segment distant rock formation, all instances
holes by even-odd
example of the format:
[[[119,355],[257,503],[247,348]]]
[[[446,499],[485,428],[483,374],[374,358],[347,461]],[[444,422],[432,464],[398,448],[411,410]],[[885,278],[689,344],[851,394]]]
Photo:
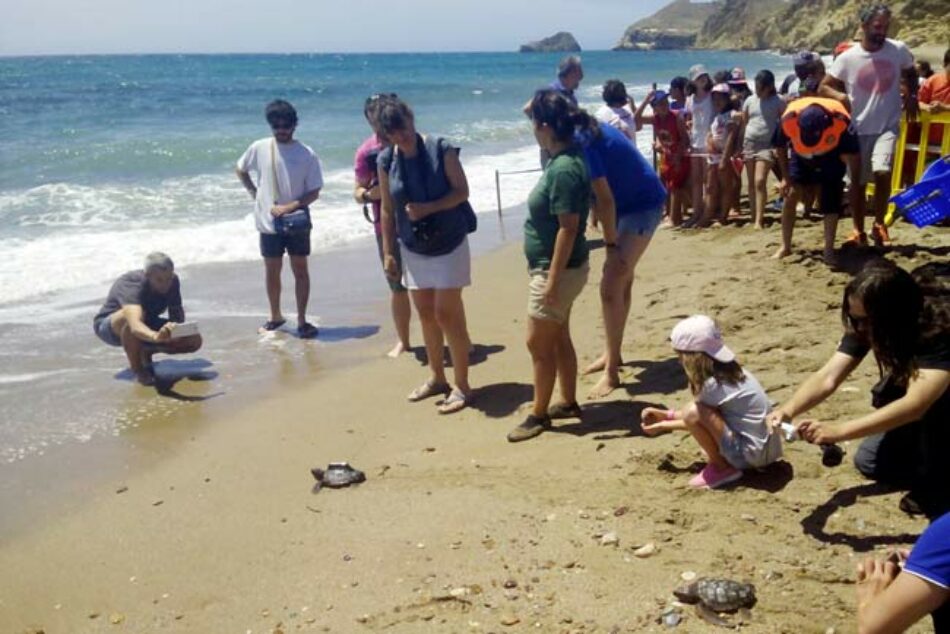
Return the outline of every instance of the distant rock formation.
[[[614,48],[614,50],[641,50],[690,48],[694,46],[697,37],[707,19],[720,9],[722,2],[695,3],[688,0],[675,0],[654,14],[631,25]]]
[[[520,53],[545,52],[581,52],[581,47],[577,41],[571,33],[562,31],[541,40],[522,45],[520,48]]]

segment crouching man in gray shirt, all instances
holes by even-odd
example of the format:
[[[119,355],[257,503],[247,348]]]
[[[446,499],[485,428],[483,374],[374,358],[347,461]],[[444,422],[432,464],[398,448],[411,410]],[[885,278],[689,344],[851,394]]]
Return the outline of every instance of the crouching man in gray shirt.
[[[201,334],[172,338],[175,325],[186,320],[181,298],[179,277],[175,274],[173,261],[165,253],[155,252],[147,256],[143,270],[131,271],[120,276],[112,286],[105,302],[93,322],[95,332],[102,341],[109,345],[123,348],[137,380],[144,385],[153,385],[156,380],[151,358],[154,353],[178,354],[195,352],[202,346]],[[167,309],[168,319],[160,317]]]

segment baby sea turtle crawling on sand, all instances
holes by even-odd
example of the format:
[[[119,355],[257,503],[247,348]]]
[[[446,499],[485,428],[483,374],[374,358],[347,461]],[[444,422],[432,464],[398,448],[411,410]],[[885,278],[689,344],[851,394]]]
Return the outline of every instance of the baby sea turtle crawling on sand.
[[[332,488],[339,488],[361,483],[365,481],[365,474],[361,471],[354,468],[346,462],[329,463],[326,470],[315,468],[311,469],[311,472],[317,482],[316,487],[317,491],[322,486],[326,486]]]
[[[676,589],[673,593],[679,601],[688,604],[698,604],[716,612],[735,612],[742,608],[751,608],[756,604],[755,587],[751,584],[738,582],[726,579],[701,578],[689,584]]]

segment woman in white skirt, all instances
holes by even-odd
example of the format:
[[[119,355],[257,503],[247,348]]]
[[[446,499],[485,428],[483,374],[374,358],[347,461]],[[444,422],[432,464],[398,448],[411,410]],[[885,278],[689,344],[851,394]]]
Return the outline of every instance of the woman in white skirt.
[[[416,132],[413,113],[406,103],[398,99],[391,99],[381,107],[377,118],[381,131],[392,144],[378,156],[380,191],[382,195],[381,222],[385,272],[392,280],[401,277],[403,285],[408,288],[421,323],[431,375],[428,380],[410,393],[407,398],[412,402],[443,395],[438,412],[445,414],[456,412],[466,407],[472,397],[468,377],[470,342],[461,290],[471,284],[469,248],[467,234],[474,229],[474,215],[467,201],[469,193],[467,181],[458,156],[459,151],[442,138],[424,137]],[[444,364],[444,344],[447,340],[453,364],[454,387],[447,381]],[[401,244],[402,268],[400,272],[394,255],[397,238]]]

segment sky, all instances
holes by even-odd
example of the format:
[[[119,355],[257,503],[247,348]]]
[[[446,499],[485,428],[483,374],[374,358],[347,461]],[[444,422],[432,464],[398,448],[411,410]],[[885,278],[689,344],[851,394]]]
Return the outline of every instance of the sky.
[[[159,53],[469,51],[516,51],[521,44],[564,30],[572,32],[584,50],[610,49],[619,39],[628,25],[666,5],[670,0],[364,0],[351,4],[343,0],[126,0],[3,0],[3,18],[0,22],[0,55]]]

